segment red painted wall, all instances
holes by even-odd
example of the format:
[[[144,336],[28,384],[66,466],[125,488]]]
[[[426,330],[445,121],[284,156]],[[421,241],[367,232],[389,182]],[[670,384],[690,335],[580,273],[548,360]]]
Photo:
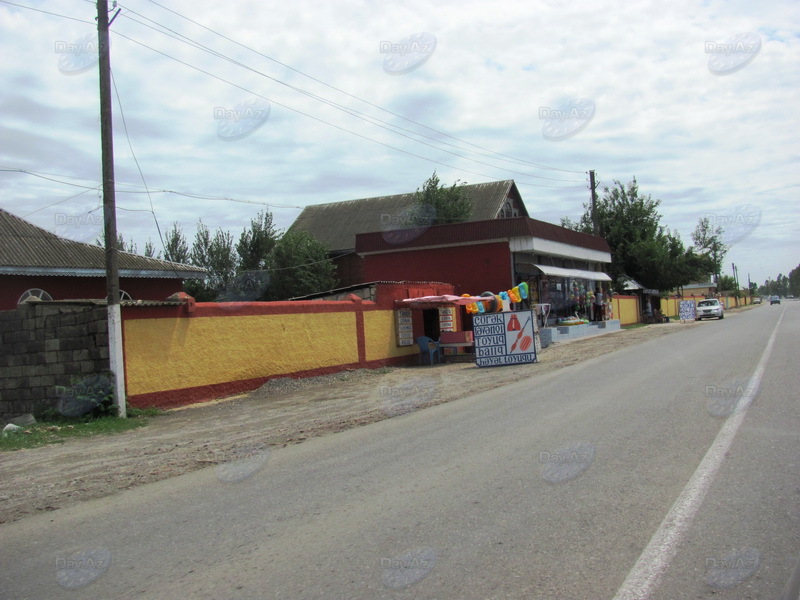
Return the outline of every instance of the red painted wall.
[[[364,278],[363,267],[363,259],[355,253],[351,253],[332,259],[336,268],[336,275],[338,282],[337,287],[345,287],[370,281]]]
[[[97,299],[106,297],[106,282],[104,277],[37,276],[10,276],[0,276],[0,310],[9,310],[16,309],[19,298],[26,291],[33,288],[43,289],[51,295],[54,300],[75,299]],[[134,300],[164,300],[171,295],[182,290],[182,280],[174,279],[124,278],[120,279],[120,289],[129,293]]]
[[[511,253],[507,242],[492,243],[366,255],[364,259],[364,273],[367,281],[398,281],[405,280],[428,281],[437,281],[453,283],[456,294],[468,293],[478,295],[485,291],[498,292],[507,290],[513,286],[511,268]]]

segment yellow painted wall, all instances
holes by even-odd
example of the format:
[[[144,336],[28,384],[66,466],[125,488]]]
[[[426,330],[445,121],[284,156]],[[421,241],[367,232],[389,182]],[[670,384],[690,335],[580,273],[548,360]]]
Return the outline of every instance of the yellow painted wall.
[[[660,301],[660,309],[663,315],[669,317],[675,316],[679,315],[679,298],[662,298]]]
[[[296,314],[159,319],[133,319],[124,321],[125,352],[127,368],[127,394],[133,395],[222,383],[358,362],[356,313],[338,313]]]
[[[630,324],[640,322],[640,310],[638,300],[635,298],[622,298],[615,296],[613,297],[614,307],[614,318],[620,320],[621,325]]]
[[[395,318],[393,310],[380,310],[378,311],[364,311],[365,344],[366,360],[370,361],[419,353],[418,346],[397,347]]]

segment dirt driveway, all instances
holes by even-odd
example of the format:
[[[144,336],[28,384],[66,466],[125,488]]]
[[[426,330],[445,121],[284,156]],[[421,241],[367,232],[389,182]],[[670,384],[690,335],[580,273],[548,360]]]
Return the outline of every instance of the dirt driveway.
[[[278,447],[380,420],[402,413],[457,399],[468,391],[473,393],[553,371],[640,342],[701,325],[672,323],[637,328],[550,346],[541,353],[538,364],[484,368],[476,368],[473,363],[457,363],[424,367],[387,368],[374,371],[360,370],[300,380],[277,379],[248,394],[171,411],[151,419],[147,426],[115,435],[69,440],[64,444],[0,454],[0,523],[18,520],[41,511],[55,510],[86,499],[100,498],[133,487],[222,463],[229,464],[270,447]]]

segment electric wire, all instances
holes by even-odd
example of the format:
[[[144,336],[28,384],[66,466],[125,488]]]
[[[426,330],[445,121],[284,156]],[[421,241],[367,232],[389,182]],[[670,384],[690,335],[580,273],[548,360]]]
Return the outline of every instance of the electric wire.
[[[399,114],[352,94],[280,61],[268,55],[258,51],[240,42],[204,25],[153,0],[147,1],[201,28],[230,42],[322,85],[396,117],[439,134],[488,152],[508,159],[513,162],[524,164],[547,170],[552,170],[577,174],[581,174],[584,172],[558,168],[528,161],[509,156],[456,137]]]
[[[133,190],[120,189],[117,187],[116,192],[120,194],[135,194],[162,193],[203,200],[215,200],[271,207],[301,209],[305,207],[298,205],[290,205],[259,201],[253,201],[221,196],[217,196],[165,189]],[[31,171],[26,169],[6,167],[0,167],[0,172],[15,172],[29,175],[54,182],[90,190],[98,189],[102,186],[101,182],[94,186],[82,185],[49,177],[47,175],[89,181],[95,181],[75,176]],[[139,187],[143,186],[116,181],[116,186]],[[60,199],[59,203],[64,201]]]
[[[375,143],[395,151],[455,170],[467,173],[492,180],[496,178],[485,174],[459,167],[403,149],[356,132],[335,124],[283,103],[278,102],[233,82],[152,47],[120,32],[115,30],[115,35],[119,36],[158,54],[234,87],[272,103],[276,105],[362,139]],[[568,189],[585,186],[567,186],[545,185],[521,180],[519,183],[537,187],[563,189]]]
[[[276,78],[217,51],[207,46],[154,21],[145,16],[130,9],[125,10],[156,24],[152,26],[128,16],[128,20],[137,23],[183,43],[252,72],[258,75],[332,107],[354,117],[413,141],[473,162],[512,173],[545,180],[577,183],[573,180],[561,179],[542,176],[515,170],[471,158],[417,139],[410,135],[419,136],[455,148],[464,152],[470,152],[492,158],[490,154],[475,151],[399,126],[387,121],[366,114],[328,99]],[[393,115],[400,116],[390,111],[386,111]],[[513,161],[518,164],[525,164],[518,161]],[[346,95],[359,99],[351,94]],[[243,46],[260,55],[254,50]],[[427,127],[412,121],[422,127]],[[436,132],[446,136],[443,132]]]
[[[436,164],[452,169],[475,175],[489,179],[494,179],[494,177],[481,173],[458,167],[430,158],[391,145],[358,133],[350,130],[346,128],[324,120],[284,104],[280,103],[276,101],[272,101],[268,98],[260,94],[258,94],[244,87],[227,80],[205,70],[190,64],[182,60],[172,56],[166,53],[156,49],[144,43],[134,39],[127,35],[123,34],[117,30],[114,30],[113,33],[122,37],[130,41],[148,49],[161,55],[165,57],[180,63],[186,66],[227,84],[242,90],[271,102],[277,105],[302,115],[340,130],[365,140],[373,142],[388,148],[402,153],[411,156]],[[54,13],[46,11],[41,11],[28,6],[10,2],[7,0],[0,0],[2,2],[22,8],[26,8],[31,10],[35,10],[39,12],[45,12],[52,15],[73,20],[77,20],[86,23],[90,22],[77,19],[63,15],[58,13]],[[579,187],[584,187],[582,186],[566,186],[548,185],[538,184],[533,182],[525,181],[518,181],[522,185],[526,185],[536,187],[552,188],[561,189],[567,189]],[[408,138],[421,143],[430,146],[437,150],[447,152],[468,160],[472,160],[491,167],[503,169],[502,167],[498,167],[487,163],[483,163],[480,161],[475,161],[475,159],[470,159],[446,150],[432,146],[426,143],[419,140],[415,140],[412,138]],[[211,53],[220,57],[226,60],[230,60],[234,63],[259,73],[259,72],[233,60],[234,59],[228,59],[219,53],[210,49],[206,49]],[[193,41],[187,42],[195,47],[202,49],[202,44],[197,43]],[[513,172],[529,176],[541,178],[541,176],[533,175],[515,171],[511,171]],[[571,171],[549,167],[555,170],[561,170],[566,172],[579,173],[578,171]],[[213,33],[217,34],[226,39],[231,39],[223,35],[208,29]],[[245,46],[244,47],[260,55],[262,54]],[[348,93],[331,86],[327,86],[342,92],[346,94]],[[344,111],[353,114],[351,110],[345,108]],[[393,131],[393,133],[397,133],[399,135],[403,135],[403,137],[410,137],[398,133],[400,132]],[[126,8],[126,11],[134,12],[134,14],[140,14]],[[275,60],[270,57],[263,55],[264,57],[274,61]],[[421,124],[417,124],[423,127],[436,131]],[[299,71],[292,69],[305,76],[310,77]],[[454,137],[443,133],[444,132],[437,132],[450,137]],[[325,103],[331,104],[329,101],[322,99]],[[87,3],[94,4],[88,0],[85,0]],[[209,29],[197,23],[195,23],[199,26]],[[290,87],[295,87],[288,84],[284,84]],[[396,114],[389,111],[385,111],[392,114]],[[166,8],[164,6],[158,5],[162,8]],[[182,34],[178,34],[187,39],[186,36],[182,36]],[[319,81],[325,85],[329,85],[323,82]],[[350,95],[355,98],[359,99],[358,97]],[[149,17],[148,20],[153,21]],[[375,107],[380,108],[376,104]],[[544,168],[543,166],[538,168]],[[565,179],[560,181],[566,181]],[[552,179],[550,178],[544,178],[547,179]],[[401,116],[397,115],[403,118],[405,118]],[[417,122],[411,121],[412,122],[416,123]],[[155,29],[151,27],[151,29]],[[265,74],[261,74],[265,76]],[[314,79],[313,77],[310,78]]]
[[[159,238],[166,255],[166,246],[154,208],[152,198],[139,162],[134,151],[130,137],[125,116],[115,78],[112,70],[110,68],[111,79],[119,108],[122,122],[128,145],[137,168],[145,188],[150,205],[150,211],[153,217]]]

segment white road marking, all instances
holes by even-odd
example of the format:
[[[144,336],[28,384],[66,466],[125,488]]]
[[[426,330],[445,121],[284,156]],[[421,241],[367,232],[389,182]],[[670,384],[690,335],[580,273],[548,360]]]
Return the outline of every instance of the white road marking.
[[[782,313],[770,337],[765,349],[744,393],[737,404],[736,408],[726,421],[698,467],[623,583],[613,600],[645,600],[651,596],[678,550],[678,543],[687,531],[709,488],[746,414],[748,408],[757,393],[776,338],[777,332],[783,317]]]

